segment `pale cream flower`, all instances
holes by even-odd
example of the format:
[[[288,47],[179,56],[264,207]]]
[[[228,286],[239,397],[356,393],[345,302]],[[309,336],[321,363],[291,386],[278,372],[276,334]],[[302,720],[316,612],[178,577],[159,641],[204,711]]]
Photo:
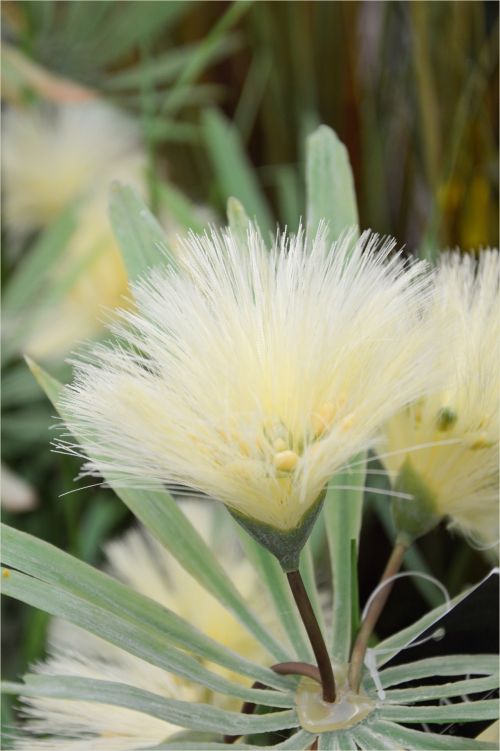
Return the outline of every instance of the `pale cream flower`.
[[[313,239],[279,237],[270,253],[255,230],[251,230],[245,249],[229,231],[187,239],[175,268],[156,269],[135,289],[137,310],[122,312],[123,325],[114,328],[126,346],[96,347],[87,360],[76,363],[76,380],[63,394],[61,406],[71,432],[91,459],[86,466],[87,473],[103,474],[117,483],[143,487],[157,483],[187,486],[221,500],[236,512],[282,531],[295,530],[336,470],[373,442],[377,429],[397,410],[423,392],[424,374],[433,367],[433,349],[428,332],[418,315],[427,283],[422,263],[410,265],[391,253],[395,245],[365,233],[356,244],[348,236],[331,248],[321,233]],[[63,442],[63,450],[79,452],[77,445]]]
[[[191,577],[159,543],[143,530],[138,528],[128,532],[123,538],[109,543],[105,549],[109,572],[139,592],[169,608],[205,633],[246,658],[260,664],[268,664],[272,659],[261,646],[228,611]],[[26,719],[16,749],[91,749],[97,751],[121,751],[154,747],[184,729],[136,711],[121,707],[88,702],[24,696],[22,712]],[[230,696],[220,695],[186,680],[172,675],[75,626],[56,619],[51,629],[48,659],[34,668],[41,675],[75,676],[120,682],[167,697],[192,702],[212,703],[222,708],[238,711],[242,701]],[[238,551],[217,542],[217,555],[224,567],[231,571],[231,578],[243,596],[277,634],[280,630],[276,618],[272,616],[270,604],[262,593],[256,573]],[[210,545],[215,548],[214,534],[215,518],[209,503],[183,503],[182,507],[190,520]],[[208,668],[248,686],[251,680],[210,663],[205,663]]]
[[[102,101],[7,110],[2,139],[2,158],[4,189],[4,211],[6,226],[13,236],[23,236],[27,233],[50,225],[65,208],[74,202],[76,213],[76,227],[53,269],[47,269],[45,291],[31,309],[24,312],[18,321],[6,322],[7,329],[22,329],[19,345],[23,351],[38,359],[61,359],[81,340],[93,337],[102,330],[103,309],[118,306],[127,290],[127,274],[108,217],[108,194],[111,181],[118,179],[132,184],[139,192],[143,191],[146,156],[138,128],[134,121]],[[66,289],[61,297],[50,304],[43,304],[60,284]]]
[[[143,150],[138,129],[134,122],[114,108],[100,100],[90,102],[20,108],[8,108],[3,118],[2,141],[2,175],[4,188],[3,205],[5,226],[14,234],[24,234],[49,225],[72,200],[95,196],[96,191],[107,193],[109,183],[120,165],[138,156],[144,164]]]
[[[500,320],[499,289],[500,267],[498,250],[480,252],[477,263],[473,255],[444,254],[435,273],[434,296],[429,322],[436,340],[442,341],[448,377],[445,387],[403,410],[387,424],[382,459],[394,482],[403,465],[415,472],[427,489],[433,511],[439,517],[448,516],[452,523],[477,542],[491,544],[498,542],[499,506],[498,498],[500,361]]]

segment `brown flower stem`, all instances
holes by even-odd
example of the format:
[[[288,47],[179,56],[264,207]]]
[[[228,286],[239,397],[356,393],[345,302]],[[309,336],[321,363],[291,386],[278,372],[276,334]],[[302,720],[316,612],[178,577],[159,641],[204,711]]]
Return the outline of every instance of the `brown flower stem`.
[[[351,654],[349,673],[349,684],[354,691],[359,691],[362,667],[369,639],[389,596],[394,582],[390,581],[381,588],[371,603],[359,629]],[[397,539],[378,586],[389,580],[399,571],[409,544]]]
[[[320,628],[299,571],[295,570],[287,573],[287,578],[294,598],[312,647],[316,659],[321,681],[323,692],[323,700],[329,703],[333,703],[336,698],[336,689],[331,660]]]

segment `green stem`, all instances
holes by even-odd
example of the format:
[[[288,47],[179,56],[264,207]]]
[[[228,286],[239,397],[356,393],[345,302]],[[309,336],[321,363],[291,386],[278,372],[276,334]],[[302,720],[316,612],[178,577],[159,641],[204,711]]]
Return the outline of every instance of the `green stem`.
[[[317,663],[323,690],[323,701],[333,703],[336,698],[336,689],[331,660],[320,628],[299,571],[295,570],[287,573],[287,577],[291,590],[311,644]]]
[[[371,603],[363,620],[352,650],[349,671],[349,684],[354,691],[358,691],[360,686],[362,666],[368,643],[370,637],[392,589],[394,581],[389,581],[399,570],[408,547],[405,543],[397,539],[378,586],[388,582],[385,586],[381,587]]]

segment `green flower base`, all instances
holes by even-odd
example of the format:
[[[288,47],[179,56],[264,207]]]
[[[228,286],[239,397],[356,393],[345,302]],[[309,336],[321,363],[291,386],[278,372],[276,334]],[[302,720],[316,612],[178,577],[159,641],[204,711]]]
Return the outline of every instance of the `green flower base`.
[[[298,570],[300,553],[310,534],[313,526],[322,507],[326,492],[322,492],[318,498],[302,518],[299,526],[290,530],[281,530],[270,525],[250,518],[231,509],[228,509],[233,517],[256,541],[268,550],[277,558],[285,573]]]

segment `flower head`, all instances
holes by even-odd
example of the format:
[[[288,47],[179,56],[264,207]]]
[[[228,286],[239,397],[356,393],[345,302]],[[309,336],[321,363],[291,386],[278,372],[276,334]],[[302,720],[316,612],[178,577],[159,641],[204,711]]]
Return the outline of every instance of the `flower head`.
[[[2,164],[4,187],[4,209],[6,226],[15,234],[25,234],[50,224],[69,203],[78,198],[85,198],[99,191],[106,197],[109,182],[123,172],[122,164],[136,161],[145,164],[138,128],[129,118],[104,102],[90,101],[83,103],[63,104],[49,107],[9,108],[4,116],[2,138]]]
[[[123,538],[109,543],[105,549],[109,573],[133,588],[183,617],[190,623],[228,648],[262,665],[270,659],[265,650],[223,606],[185,572],[170,554],[142,528],[130,530]],[[91,749],[97,751],[121,751],[154,747],[183,729],[164,721],[124,707],[72,700],[23,697],[24,724],[21,737],[16,741],[16,749]],[[57,620],[52,623],[48,659],[34,669],[42,675],[72,676],[123,683],[155,693],[159,696],[193,702],[211,703],[225,709],[239,710],[241,702],[238,698],[214,693],[185,679],[174,676],[73,625]],[[274,631],[280,627],[269,615],[269,602],[262,594],[256,574],[246,559],[242,559],[237,551],[227,546],[221,550],[219,544],[218,551],[220,562],[230,570],[235,585],[256,611],[260,611]],[[214,547],[213,529],[215,522],[212,508],[208,504],[183,503],[183,510],[200,533]],[[250,680],[210,662],[207,667],[237,681],[250,684]]]
[[[6,225],[12,235],[20,237],[50,225],[71,203],[75,211],[75,227],[57,264],[47,270],[45,294],[41,294],[36,315],[30,310],[5,325],[15,333],[18,326],[21,331],[19,345],[23,351],[38,359],[63,358],[78,341],[93,337],[102,329],[102,308],[117,307],[127,289],[127,274],[107,214],[109,185],[113,179],[127,180],[141,190],[146,158],[136,123],[104,102],[91,101],[84,103],[8,110],[5,117],[2,154]],[[60,299],[55,300],[51,295],[59,287],[64,290]]]
[[[279,238],[269,253],[257,231],[251,230],[244,249],[229,231],[188,238],[175,268],[156,269],[135,288],[137,310],[122,312],[122,324],[113,327],[120,340],[114,347],[97,346],[86,360],[77,362],[75,380],[62,396],[61,407],[69,428],[90,458],[85,471],[106,476],[117,484],[187,486],[219,499],[237,513],[282,531],[295,530],[307,512],[312,509],[334,471],[371,443],[378,428],[397,410],[423,392],[422,373],[431,369],[433,356],[429,336],[418,315],[427,281],[421,264],[406,265],[393,251],[393,242],[381,243],[367,232],[354,246],[350,236],[330,247],[321,233],[309,241],[301,235]],[[63,450],[80,451],[74,444],[62,443]]]
[[[444,388],[416,401],[388,422],[385,432],[386,442],[382,459],[393,479],[411,472],[426,489],[428,506],[437,518],[448,516],[452,523],[470,536],[490,544],[498,541],[498,462],[500,374],[499,366],[500,308],[498,295],[500,274],[499,253],[493,250],[481,252],[477,263],[473,256],[453,253],[443,255],[434,277],[434,293],[429,322],[437,339],[442,339],[448,377]]]

